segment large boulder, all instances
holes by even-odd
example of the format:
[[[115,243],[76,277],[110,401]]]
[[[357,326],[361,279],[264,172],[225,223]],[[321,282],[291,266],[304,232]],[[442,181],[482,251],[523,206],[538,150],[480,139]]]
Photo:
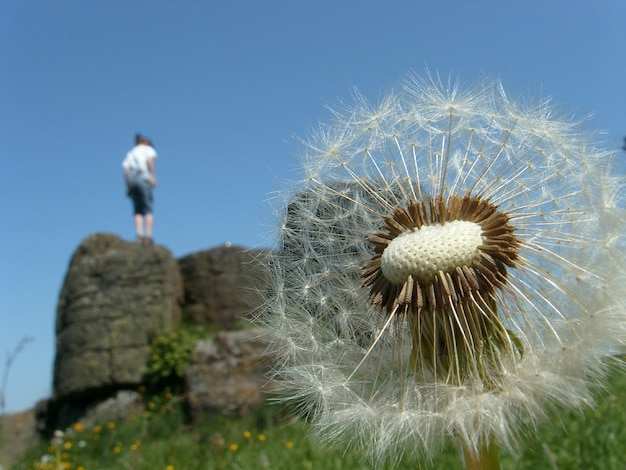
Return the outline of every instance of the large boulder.
[[[194,352],[194,363],[187,368],[185,376],[186,396],[192,422],[198,422],[215,414],[223,414],[233,416],[243,416],[255,410],[264,403],[268,393],[275,389],[275,385],[268,381],[268,374],[271,367],[271,357],[265,354],[268,344],[264,331],[260,329],[245,329],[247,330],[221,332],[211,339],[198,342]]]
[[[56,328],[56,353],[53,382],[54,400],[61,405],[78,401],[87,401],[91,398],[105,398],[119,390],[140,385],[152,340],[161,333],[172,330],[180,321],[180,304],[182,297],[182,283],[178,265],[169,250],[161,246],[148,246],[125,241],[113,234],[96,233],[89,236],[80,244],[72,258],[61,291],[57,309]]]
[[[232,330],[237,328],[241,320],[248,318],[251,313],[263,303],[260,293],[268,284],[268,276],[264,261],[268,251],[248,249],[238,246],[223,245],[219,247],[190,254],[178,260],[184,284],[183,318],[191,323],[215,327],[220,330]]]

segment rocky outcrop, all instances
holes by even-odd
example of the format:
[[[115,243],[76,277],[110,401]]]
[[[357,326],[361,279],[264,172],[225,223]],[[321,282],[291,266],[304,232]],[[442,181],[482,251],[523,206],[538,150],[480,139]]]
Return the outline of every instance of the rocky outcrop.
[[[29,449],[36,445],[40,442],[36,421],[36,410],[29,410],[27,411],[0,416],[0,428],[2,432],[0,435],[2,442],[0,442],[0,468],[10,468],[10,464],[12,463]]]
[[[261,302],[259,293],[268,285],[267,271],[262,262],[268,251],[246,249],[242,247],[226,245],[194,253],[178,259],[184,285],[183,318],[192,323],[215,327],[221,330],[232,330],[236,328],[241,319],[245,319]]]
[[[238,416],[242,416],[259,407],[264,402],[266,394],[273,390],[274,386],[268,382],[267,376],[271,364],[270,357],[265,354],[267,342],[262,329],[248,329],[239,331],[224,332],[220,333],[210,340],[201,341],[196,345],[194,364],[188,367],[185,376],[187,398],[192,421],[197,422],[216,413]]]
[[[131,420],[134,417],[141,415],[145,410],[143,398],[139,392],[127,390],[120,390],[113,396],[89,408],[76,421],[80,421],[86,428],[91,428],[98,424],[112,421],[114,422]]]
[[[125,241],[114,235],[99,233],[88,236],[77,249],[72,258],[61,291],[57,309],[56,328],[56,356],[54,366],[54,400],[60,404],[70,401],[88,400],[93,396],[97,398],[111,391],[140,385],[150,344],[156,336],[175,327],[180,320],[180,302],[182,298],[182,281],[176,261],[165,247],[143,245]]]
[[[115,420],[141,413],[143,403],[137,389],[143,382],[150,346],[156,337],[175,328],[183,317],[187,322],[211,327],[222,332],[209,341],[201,341],[196,348],[196,359],[185,375],[189,409],[194,420],[215,412],[242,415],[260,405],[264,398],[268,358],[264,356],[266,345],[259,330],[236,331],[262,302],[262,294],[269,284],[265,261],[268,251],[226,245],[188,255],[176,261],[166,247],[145,245],[126,241],[113,234],[97,233],[89,236],[79,245],[71,259],[58,301],[56,323],[57,336],[52,398],[39,405],[39,428],[44,433],[65,428],[79,421],[85,424]]]

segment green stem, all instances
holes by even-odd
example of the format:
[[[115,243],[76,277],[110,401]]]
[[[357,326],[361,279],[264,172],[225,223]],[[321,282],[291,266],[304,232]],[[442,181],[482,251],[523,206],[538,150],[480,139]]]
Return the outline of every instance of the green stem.
[[[477,456],[472,453],[464,444],[463,447],[463,452],[465,460],[466,470],[501,470],[498,453],[498,448],[493,443],[489,444],[482,443]]]

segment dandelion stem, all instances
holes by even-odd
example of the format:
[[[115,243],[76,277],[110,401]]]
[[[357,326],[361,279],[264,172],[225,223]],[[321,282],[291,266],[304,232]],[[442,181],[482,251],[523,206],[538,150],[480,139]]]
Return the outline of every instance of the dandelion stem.
[[[465,460],[466,470],[500,470],[501,468],[499,460],[498,450],[497,446],[483,442],[480,447],[478,455],[476,455],[463,444],[463,452]]]

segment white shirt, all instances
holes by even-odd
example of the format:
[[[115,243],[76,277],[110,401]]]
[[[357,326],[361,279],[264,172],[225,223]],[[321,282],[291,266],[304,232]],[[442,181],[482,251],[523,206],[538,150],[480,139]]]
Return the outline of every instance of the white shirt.
[[[145,179],[150,179],[150,174],[147,162],[148,159],[157,157],[157,154],[155,150],[151,145],[140,144],[135,146],[132,150],[127,153],[126,157],[122,163],[122,168],[130,170],[130,179],[139,176]]]

